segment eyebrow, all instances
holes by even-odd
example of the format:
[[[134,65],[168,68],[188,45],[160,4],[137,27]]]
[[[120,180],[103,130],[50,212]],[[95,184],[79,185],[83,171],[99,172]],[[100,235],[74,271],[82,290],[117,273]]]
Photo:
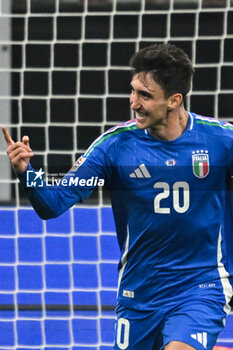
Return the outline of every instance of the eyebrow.
[[[143,96],[145,96],[151,98],[153,97],[152,94],[144,90],[137,90],[137,94],[138,93]],[[130,84],[130,88],[134,91],[136,91],[132,85],[133,84]]]

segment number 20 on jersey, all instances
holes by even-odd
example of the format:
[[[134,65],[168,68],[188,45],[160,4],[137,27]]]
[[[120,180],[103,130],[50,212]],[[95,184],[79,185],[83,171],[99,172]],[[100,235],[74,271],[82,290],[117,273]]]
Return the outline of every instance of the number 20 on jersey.
[[[189,184],[186,182],[175,182],[172,186],[165,182],[157,182],[153,185],[155,189],[161,189],[162,191],[155,196],[154,201],[154,212],[160,214],[170,214],[171,210],[171,208],[163,206],[163,200],[172,196],[172,203],[173,207],[176,212],[181,214],[186,212],[189,208],[190,204],[190,195]]]

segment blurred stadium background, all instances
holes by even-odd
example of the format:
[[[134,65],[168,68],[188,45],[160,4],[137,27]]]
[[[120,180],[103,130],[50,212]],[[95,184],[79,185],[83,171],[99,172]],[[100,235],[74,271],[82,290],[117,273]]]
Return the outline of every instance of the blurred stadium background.
[[[29,135],[35,156],[32,161],[33,168],[42,168],[48,173],[62,176],[97,136],[113,125],[131,118],[128,99],[130,76],[128,65],[129,58],[137,49],[156,42],[169,41],[181,47],[189,54],[196,68],[192,90],[186,101],[187,110],[232,122],[233,80],[233,0],[0,0],[0,101],[1,123],[7,125],[15,140],[25,134]],[[45,222],[39,219],[31,208],[12,171],[5,153],[5,144],[1,136],[0,144],[0,349],[101,350],[112,349],[114,329],[114,307],[116,299],[118,249],[111,209],[107,192],[99,190],[83,205],[74,208],[59,218]],[[226,330],[219,337],[218,345],[233,347],[233,314],[228,317]]]

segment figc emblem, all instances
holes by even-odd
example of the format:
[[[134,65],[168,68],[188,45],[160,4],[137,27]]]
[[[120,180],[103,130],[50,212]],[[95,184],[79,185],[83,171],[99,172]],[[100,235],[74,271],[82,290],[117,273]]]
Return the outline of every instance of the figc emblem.
[[[192,160],[193,172],[196,177],[201,178],[205,178],[209,173],[209,155],[207,150],[203,150],[199,151],[200,150],[192,152]]]

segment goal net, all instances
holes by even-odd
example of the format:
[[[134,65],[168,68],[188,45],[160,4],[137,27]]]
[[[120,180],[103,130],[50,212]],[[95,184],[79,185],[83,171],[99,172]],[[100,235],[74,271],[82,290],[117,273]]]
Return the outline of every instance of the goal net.
[[[93,140],[110,127],[131,118],[129,103],[129,92],[130,72],[128,67],[129,57],[140,48],[156,42],[171,42],[181,47],[191,58],[196,70],[191,92],[185,101],[187,110],[232,121],[233,78],[233,0],[0,0],[0,100],[1,122],[8,127],[14,139],[18,140],[26,133],[30,138],[30,144],[35,155],[32,160],[32,165],[58,177],[67,172],[78,157],[84,153]],[[108,194],[104,191],[97,190],[86,203],[73,208],[59,218],[44,222],[35,214],[20,187],[6,157],[4,139],[0,138],[0,345],[1,349],[44,349],[103,350],[112,349],[114,333],[114,310],[117,288],[117,267],[119,252]],[[219,337],[218,345],[233,345],[233,316],[229,316],[226,331]]]

